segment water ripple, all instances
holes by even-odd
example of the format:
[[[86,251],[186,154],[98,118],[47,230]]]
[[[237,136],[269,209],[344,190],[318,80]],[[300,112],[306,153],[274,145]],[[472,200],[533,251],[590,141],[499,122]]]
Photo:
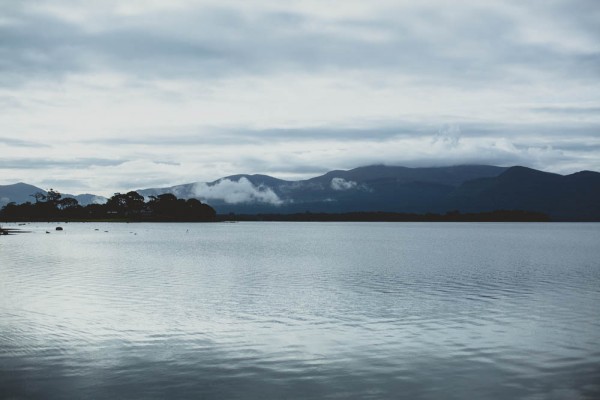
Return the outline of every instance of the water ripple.
[[[69,224],[61,234],[45,234],[48,225],[31,226],[32,234],[6,237],[0,243],[0,391],[12,398],[371,398],[457,399],[470,398],[503,399],[573,398],[592,399],[600,397],[600,321],[597,310],[600,299],[600,224],[393,224],[341,223],[139,224],[94,224]]]

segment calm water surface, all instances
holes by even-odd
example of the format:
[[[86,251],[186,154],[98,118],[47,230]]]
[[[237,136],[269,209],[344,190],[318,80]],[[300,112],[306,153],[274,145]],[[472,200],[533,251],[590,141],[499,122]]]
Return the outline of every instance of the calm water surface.
[[[34,233],[0,237],[0,398],[99,398],[263,398],[554,399],[600,399],[600,224],[338,223],[132,224],[69,224],[62,233],[45,224],[25,226]]]

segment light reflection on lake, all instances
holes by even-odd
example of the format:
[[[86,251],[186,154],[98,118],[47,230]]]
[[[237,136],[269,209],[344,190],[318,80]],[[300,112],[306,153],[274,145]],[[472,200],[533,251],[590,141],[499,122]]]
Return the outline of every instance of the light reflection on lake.
[[[340,223],[137,224],[68,223],[62,233],[52,230],[57,224],[31,224],[24,227],[34,233],[0,237],[0,393],[6,398],[142,398],[341,398],[484,399],[600,398],[600,224]]]

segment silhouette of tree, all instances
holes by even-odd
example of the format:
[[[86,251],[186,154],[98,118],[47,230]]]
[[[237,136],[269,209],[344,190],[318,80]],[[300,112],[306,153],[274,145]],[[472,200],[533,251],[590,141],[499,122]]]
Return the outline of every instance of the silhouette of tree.
[[[46,196],[46,201],[50,203],[55,205],[58,203],[62,196],[59,192],[54,190],[52,188],[48,190]]]
[[[75,208],[76,207],[80,205],[76,199],[67,197],[68,198],[63,198],[58,201],[58,208],[62,210],[66,210]]]
[[[216,213],[214,209],[196,199],[178,199],[174,194],[165,194],[150,197],[150,201],[146,203],[143,196],[133,190],[124,194],[116,193],[104,204],[91,204],[84,207],[80,206],[77,200],[73,198],[63,198],[59,192],[50,189],[47,194],[39,193],[31,196],[37,199],[35,204],[29,202],[17,205],[13,201],[0,209],[0,218],[7,221],[44,221],[72,219],[112,219],[116,218],[137,221],[216,221]]]
[[[167,193],[156,196],[150,196],[150,200],[148,203],[148,208],[152,215],[164,220],[191,220],[189,221],[213,220],[217,217],[214,209],[196,199],[179,199],[173,194]]]
[[[171,215],[175,214],[177,209],[177,203],[178,199],[175,195],[168,193],[155,196],[151,196],[150,201],[148,205],[151,211],[156,214],[164,216]]]
[[[143,196],[134,191],[131,191],[125,194],[116,193],[107,201],[106,206],[108,210],[124,216],[139,214],[145,206],[145,202]]]
[[[120,193],[115,193],[113,196],[108,199],[105,205],[107,209],[107,210],[115,212],[121,212],[125,210],[126,204],[125,196]]]
[[[46,199],[46,195],[44,193],[40,192],[37,192],[29,196],[32,197],[34,197],[36,201],[36,203],[47,200]]]
[[[134,191],[131,191],[125,194],[125,199],[126,207],[129,213],[138,213],[144,208],[145,204],[145,200],[143,196],[138,193]]]
[[[193,218],[202,219],[212,219],[216,218],[216,211],[211,207],[199,201],[198,199],[193,198],[187,200],[185,206],[186,210],[186,214]]]

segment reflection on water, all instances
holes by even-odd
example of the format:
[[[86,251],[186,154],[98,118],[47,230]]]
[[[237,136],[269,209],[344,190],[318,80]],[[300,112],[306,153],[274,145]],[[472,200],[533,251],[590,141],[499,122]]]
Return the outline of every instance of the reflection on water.
[[[600,224],[268,223],[212,224],[88,224],[64,224],[65,231],[43,234],[49,225],[28,226],[34,233],[0,238],[0,393],[9,398],[342,398],[485,399],[600,398],[600,378]]]

